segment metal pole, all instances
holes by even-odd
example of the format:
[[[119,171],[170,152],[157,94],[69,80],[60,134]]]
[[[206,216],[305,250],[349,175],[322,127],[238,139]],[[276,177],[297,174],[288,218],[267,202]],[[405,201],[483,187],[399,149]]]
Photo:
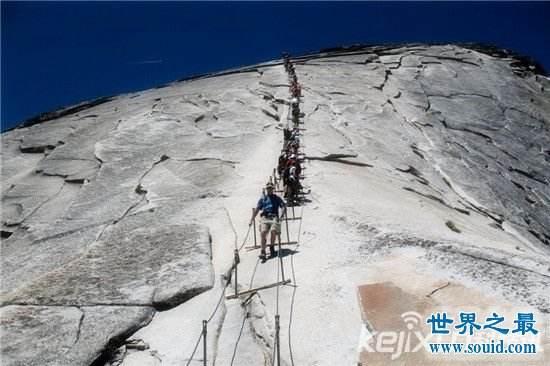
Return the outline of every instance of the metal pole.
[[[293,219],[295,219],[295,215],[294,202],[293,205],[290,207],[292,207]]]
[[[277,315],[275,315],[276,338],[275,342],[277,362],[277,366],[281,366],[280,351],[280,317],[277,313]]]
[[[283,261],[282,257],[282,253],[281,236],[279,232],[278,234],[278,255],[280,263],[281,269],[282,280],[284,281],[285,279]]]
[[[257,247],[257,240],[256,225],[256,221],[254,217],[253,222],[254,239],[254,247]],[[253,214],[255,209],[256,208],[252,208]]]
[[[235,297],[238,293],[238,265],[240,262],[239,254],[238,249],[235,249],[234,252],[235,271],[234,286]]]
[[[286,207],[285,209],[285,216],[286,226],[287,242],[290,243],[289,231],[288,214]]]
[[[203,320],[203,365],[206,366],[207,366],[207,321],[205,320]]]

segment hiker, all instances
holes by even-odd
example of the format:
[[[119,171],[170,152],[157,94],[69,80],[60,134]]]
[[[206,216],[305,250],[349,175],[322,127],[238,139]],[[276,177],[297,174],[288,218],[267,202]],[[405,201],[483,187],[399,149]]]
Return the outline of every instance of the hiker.
[[[282,181],[285,186],[290,185],[293,183],[295,187],[301,188],[299,181],[301,175],[302,169],[300,159],[297,154],[296,142],[292,142],[290,145],[289,151],[286,152],[289,156],[284,167],[283,173],[283,177]]]
[[[287,52],[283,52],[282,56],[283,56],[285,70],[288,72],[290,63],[290,56]]]
[[[299,179],[301,175],[302,169],[299,158],[296,158],[296,159],[293,165],[295,168],[295,174],[298,179]]]
[[[279,208],[283,208],[283,215],[286,211],[286,206],[284,202],[280,197],[273,193],[274,189],[274,185],[271,183],[267,183],[266,187],[267,195],[262,196],[259,200],[257,206],[254,210],[250,223],[252,225],[257,214],[261,211],[260,231],[261,235],[261,247],[260,258],[264,263],[266,259],[266,248],[267,234],[271,231],[270,242],[270,256],[274,257],[276,254],[274,246],[277,237],[280,233],[279,212]]]
[[[294,96],[299,97],[301,96],[301,85],[298,83],[296,83],[295,86],[295,92]]]
[[[290,91],[292,96],[295,97],[300,97],[301,95],[301,85],[295,80],[293,80],[292,84],[291,82]]]
[[[290,153],[290,159],[296,159],[297,154],[298,156],[299,143],[295,141],[291,140],[289,140],[288,144],[287,142],[287,147],[286,151],[289,155]]]
[[[298,105],[293,105],[292,108],[292,115],[296,117],[299,117],[300,113],[300,110]]]
[[[285,143],[290,139],[292,135],[292,131],[290,129],[286,128],[283,131],[284,141]]]
[[[299,179],[300,179],[299,175],[300,170],[299,169],[299,163],[295,163],[288,168],[288,173],[287,184],[285,187],[285,197],[289,203],[296,204],[298,199],[298,194],[302,189]]]
[[[296,142],[297,145],[299,145],[300,139],[300,132],[298,128],[294,128],[291,133],[289,140],[295,142]]]
[[[284,170],[285,170],[287,161],[288,160],[286,152],[284,152],[279,156],[278,163],[277,172],[280,178],[281,177],[282,178]]]
[[[300,124],[300,114],[292,114],[292,122],[295,128],[296,127]]]

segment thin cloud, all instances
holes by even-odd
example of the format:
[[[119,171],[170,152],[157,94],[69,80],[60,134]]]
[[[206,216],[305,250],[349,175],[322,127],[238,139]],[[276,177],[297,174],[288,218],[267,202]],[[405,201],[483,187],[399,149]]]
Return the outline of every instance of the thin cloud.
[[[163,63],[164,60],[160,59],[156,60],[147,60],[137,61],[129,62],[132,64],[141,65],[154,64],[158,64]]]

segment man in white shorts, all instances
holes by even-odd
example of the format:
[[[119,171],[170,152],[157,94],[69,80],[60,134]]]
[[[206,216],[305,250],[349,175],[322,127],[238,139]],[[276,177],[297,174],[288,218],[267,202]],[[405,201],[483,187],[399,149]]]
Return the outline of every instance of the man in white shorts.
[[[280,197],[273,193],[274,187],[272,183],[268,183],[266,186],[267,195],[262,196],[259,200],[257,206],[254,210],[250,223],[251,226],[258,212],[261,212],[260,230],[261,238],[261,249],[260,258],[264,263],[266,259],[266,248],[267,234],[271,231],[270,242],[270,256],[274,257],[276,253],[274,247],[276,238],[280,233],[280,223],[279,208],[283,208],[283,214],[286,210],[286,206],[284,202]]]

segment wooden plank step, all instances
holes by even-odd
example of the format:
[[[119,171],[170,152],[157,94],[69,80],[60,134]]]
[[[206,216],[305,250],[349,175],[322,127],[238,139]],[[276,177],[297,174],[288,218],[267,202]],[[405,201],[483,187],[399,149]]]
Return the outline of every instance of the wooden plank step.
[[[248,250],[246,251],[250,251],[254,250],[259,249],[262,247],[260,246],[247,246],[244,248]],[[294,245],[299,244],[295,241],[292,241],[288,242],[283,242],[279,245]],[[276,243],[275,246],[276,247],[280,244]],[[266,245],[267,248],[270,245]]]
[[[258,291],[275,287],[275,286],[284,285],[291,283],[291,282],[290,278],[286,280],[277,282],[272,284],[266,285],[251,289],[240,292],[239,293],[226,296],[226,299],[234,299],[239,297],[240,296],[250,294]]]

